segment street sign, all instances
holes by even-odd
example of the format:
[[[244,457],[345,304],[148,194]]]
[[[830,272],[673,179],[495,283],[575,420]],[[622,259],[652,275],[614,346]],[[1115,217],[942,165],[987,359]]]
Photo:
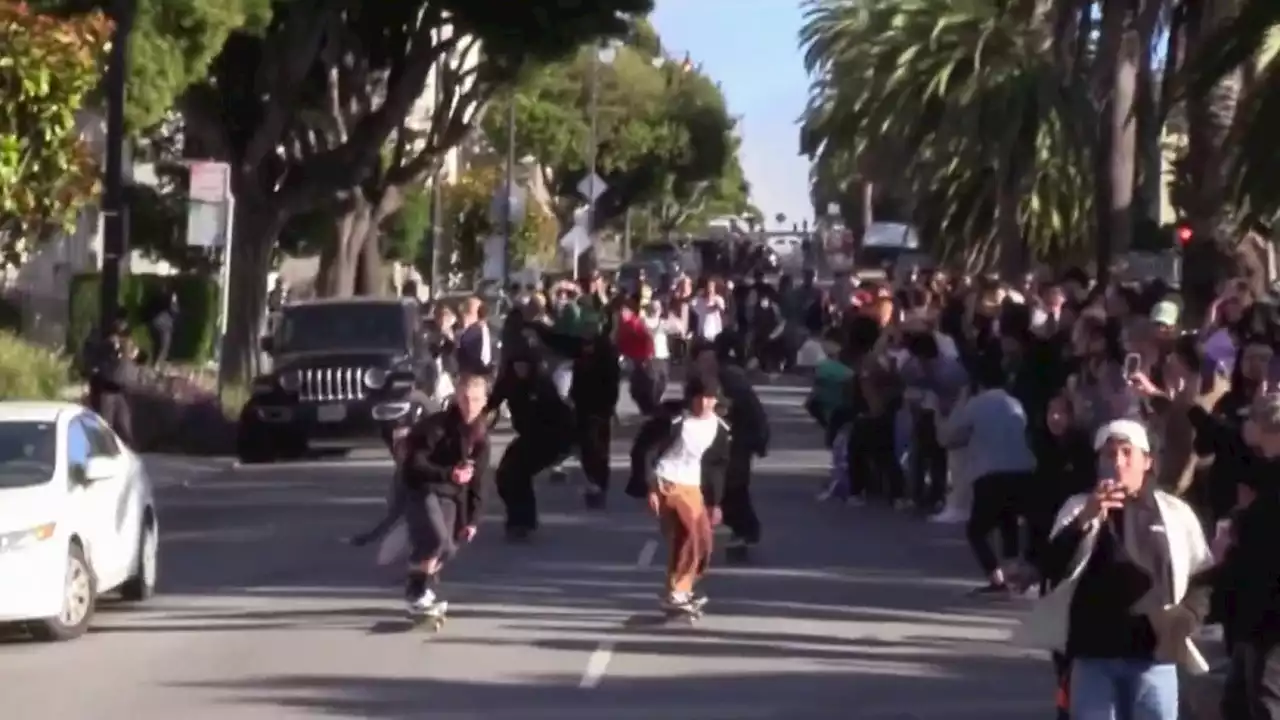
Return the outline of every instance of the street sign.
[[[579,194],[589,201],[594,203],[603,194],[607,191],[608,187],[604,180],[594,173],[592,173],[582,179],[576,188]]]
[[[188,246],[210,249],[224,246],[226,231],[228,225],[225,206],[221,203],[199,202],[189,202],[188,207],[186,241]]]
[[[560,247],[572,255],[572,257],[577,258],[591,246],[591,240],[589,235],[584,228],[580,225],[575,224],[573,228],[566,233],[559,241]]]
[[[230,168],[228,164],[223,162],[201,161],[190,164],[189,199],[194,202],[213,203],[225,203],[230,196]]]

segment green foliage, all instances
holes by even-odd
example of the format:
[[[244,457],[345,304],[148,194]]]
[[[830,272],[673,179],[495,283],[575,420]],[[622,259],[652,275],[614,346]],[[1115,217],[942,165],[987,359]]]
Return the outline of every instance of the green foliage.
[[[97,191],[97,166],[91,151],[80,137],[76,115],[101,77],[103,51],[110,33],[110,23],[99,13],[66,20],[37,13],[24,4],[0,1],[0,155],[0,237],[27,239],[38,237],[51,230],[72,228],[81,205]],[[9,262],[18,262],[26,247],[5,247]]]
[[[61,354],[27,342],[17,335],[8,331],[0,331],[0,400],[58,400],[71,377],[70,364]]]
[[[237,30],[256,31],[265,27],[272,17],[272,0],[220,0],[213,2],[198,0],[136,0],[136,14],[130,38],[130,48],[126,124],[135,132],[159,123],[174,108],[175,102],[188,87],[205,79],[211,62],[221,52],[228,37]],[[46,11],[68,14],[76,14],[94,11],[109,13],[117,3],[110,0],[33,0],[32,5]]]
[[[482,268],[485,238],[503,230],[491,217],[494,195],[504,186],[502,168],[490,166],[478,166],[468,169],[456,182],[444,186],[444,206],[443,231],[459,255],[461,267],[457,268],[465,273],[474,272]],[[557,237],[557,225],[554,217],[536,202],[528,204],[524,218],[513,227],[511,253],[515,269],[534,258],[544,262],[554,257]]]
[[[432,208],[429,187],[415,186],[406,190],[403,206],[389,218],[384,229],[382,249],[384,256],[390,259],[411,263],[415,263],[422,258],[429,257],[430,249],[426,236],[430,232]]]
[[[216,339],[219,308],[219,294],[216,280],[204,275],[184,275],[168,276],[131,274],[124,276],[121,288],[121,314],[131,325],[133,338],[139,347],[150,352],[151,345],[146,326],[150,319],[147,315],[156,299],[171,293],[178,295],[179,313],[170,350],[170,360],[177,362],[204,362],[212,357]],[[78,275],[71,281],[67,346],[73,352],[81,348],[97,326],[100,315],[101,276],[95,273]]]
[[[597,171],[609,187],[598,203],[596,219],[603,223],[620,216],[630,206],[655,203],[664,225],[676,226],[716,198],[728,205],[745,205],[746,184],[740,179],[733,128],[721,90],[704,74],[660,54],[660,42],[648,23],[636,23],[627,45],[618,49],[611,63],[598,63],[595,46],[582,48],[574,59],[528,70],[514,92],[517,155],[534,156],[546,169],[553,194],[562,199],[577,200],[576,186],[587,173],[590,161],[593,83],[597,83],[596,106]],[[499,96],[481,124],[494,147],[506,147],[510,94]]]
[[[963,251],[972,240],[996,235],[996,217],[990,200],[1003,191],[1017,198],[1016,218],[1021,237],[1003,239],[1026,243],[1041,258],[1078,248],[1091,241],[1093,214],[1093,135],[1099,122],[1080,85],[1056,66],[1047,18],[1028,15],[1023,5],[992,0],[958,3],[947,0],[814,0],[808,4],[802,37],[808,68],[815,78],[804,120],[801,149],[816,160],[816,194],[851,201],[848,181],[860,176],[900,188],[917,200],[921,224],[943,234],[944,250]]]

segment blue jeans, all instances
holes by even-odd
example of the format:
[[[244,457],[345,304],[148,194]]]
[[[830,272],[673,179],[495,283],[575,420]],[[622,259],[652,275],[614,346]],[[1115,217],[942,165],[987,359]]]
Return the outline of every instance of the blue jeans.
[[[1070,678],[1070,717],[1074,720],[1178,720],[1178,677],[1176,665],[1124,659],[1077,658],[1072,662]]]

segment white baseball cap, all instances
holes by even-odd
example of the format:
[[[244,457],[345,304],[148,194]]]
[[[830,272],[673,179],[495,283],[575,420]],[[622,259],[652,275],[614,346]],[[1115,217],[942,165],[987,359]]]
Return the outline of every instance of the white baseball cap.
[[[1110,422],[1100,428],[1095,435],[1094,444],[1095,451],[1101,450],[1108,440],[1113,439],[1121,440],[1130,444],[1146,453],[1150,453],[1151,447],[1147,430],[1141,422],[1130,419],[1118,419]]]

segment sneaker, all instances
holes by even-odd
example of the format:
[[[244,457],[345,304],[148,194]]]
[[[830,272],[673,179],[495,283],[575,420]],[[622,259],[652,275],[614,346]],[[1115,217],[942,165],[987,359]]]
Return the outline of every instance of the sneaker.
[[[602,509],[606,506],[606,496],[604,492],[596,488],[591,488],[584,492],[584,501],[586,508],[595,510]]]
[[[551,471],[548,477],[548,482],[551,484],[562,485],[568,483],[568,475],[566,471],[560,468],[556,468]]]
[[[867,505],[867,501],[863,495],[850,495],[845,498],[845,504],[852,507],[864,507]]]
[[[436,605],[437,598],[435,593],[429,587],[418,597],[409,602],[409,608],[410,612],[424,614],[430,612],[432,608]]]
[[[692,595],[688,593],[669,592],[671,593],[663,593],[660,597],[660,605],[663,609],[670,610],[676,610],[686,608],[692,600]]]
[[[968,522],[968,514],[956,508],[947,508],[930,517],[928,522],[943,524],[960,524]]]
[[[914,509],[914,504],[910,499],[904,498],[899,498],[892,503],[893,509],[900,512],[910,511],[910,510]]]
[[[1010,586],[1006,583],[989,583],[974,589],[970,592],[970,596],[981,597],[1010,597],[1012,593]]]

